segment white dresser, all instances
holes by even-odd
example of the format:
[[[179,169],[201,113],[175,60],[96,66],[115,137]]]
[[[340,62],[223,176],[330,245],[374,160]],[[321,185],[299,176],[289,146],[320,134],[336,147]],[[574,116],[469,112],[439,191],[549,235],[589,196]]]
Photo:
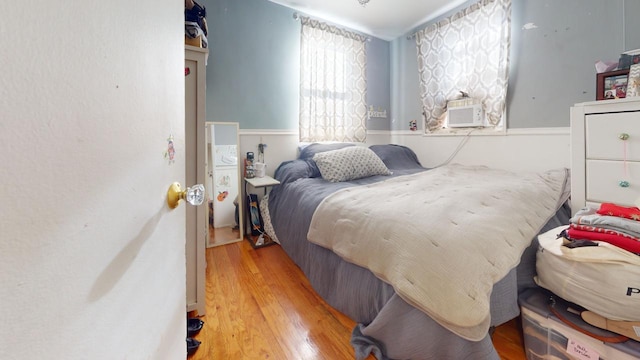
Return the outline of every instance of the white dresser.
[[[575,104],[571,109],[571,204],[573,215],[586,204],[596,205],[603,202],[610,202],[631,207],[640,196],[640,98],[609,100]]]

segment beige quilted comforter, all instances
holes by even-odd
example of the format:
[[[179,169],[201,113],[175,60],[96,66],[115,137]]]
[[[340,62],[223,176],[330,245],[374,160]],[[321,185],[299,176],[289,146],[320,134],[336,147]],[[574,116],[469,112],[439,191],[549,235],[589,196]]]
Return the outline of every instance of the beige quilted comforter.
[[[540,173],[519,174],[483,167],[449,165],[421,173],[393,178],[382,182],[341,190],[327,197],[316,210],[308,234],[309,241],[332,250],[346,260],[368,269],[382,280],[392,285],[397,293],[408,303],[423,311],[440,324],[463,338],[474,341],[481,340],[487,333],[490,323],[490,295],[493,285],[517,265],[524,250],[566,199],[565,187],[568,180],[568,170],[561,169]]]

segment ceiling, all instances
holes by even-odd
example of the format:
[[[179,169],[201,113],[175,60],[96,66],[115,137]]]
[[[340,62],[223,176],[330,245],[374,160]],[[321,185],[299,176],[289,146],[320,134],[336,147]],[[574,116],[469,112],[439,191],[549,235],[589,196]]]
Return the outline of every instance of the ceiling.
[[[302,14],[337,24],[379,38],[389,41],[405,34],[420,25],[464,3],[467,0],[370,0],[364,7],[356,0],[268,0],[296,10]]]

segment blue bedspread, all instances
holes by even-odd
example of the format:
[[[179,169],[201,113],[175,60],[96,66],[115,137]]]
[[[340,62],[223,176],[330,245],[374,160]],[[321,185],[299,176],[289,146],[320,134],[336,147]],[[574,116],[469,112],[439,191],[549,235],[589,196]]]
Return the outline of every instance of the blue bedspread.
[[[321,146],[303,151],[299,159],[283,163],[276,172],[275,177],[282,183],[273,188],[269,195],[269,211],[273,227],[283,249],[303,271],[318,294],[332,306],[360,324],[354,329],[352,340],[358,358],[364,358],[372,351],[380,359],[499,359],[489,335],[477,343],[460,338],[438,324],[422,312],[410,306],[396,294],[391,286],[380,280],[368,270],[345,261],[329,250],[308,242],[306,237],[315,209],[326,196],[341,189],[385,180],[390,176],[375,176],[347,182],[333,183],[324,180],[312,160],[313,152],[326,150]],[[521,265],[512,271],[494,287],[491,302],[492,325],[499,325],[519,315],[517,297],[519,288],[534,286],[532,278],[535,271],[535,251],[525,251]],[[403,146],[389,145],[371,146],[395,176],[405,175],[427,170],[420,165],[413,151]],[[545,229],[569,218],[568,208],[563,208]]]

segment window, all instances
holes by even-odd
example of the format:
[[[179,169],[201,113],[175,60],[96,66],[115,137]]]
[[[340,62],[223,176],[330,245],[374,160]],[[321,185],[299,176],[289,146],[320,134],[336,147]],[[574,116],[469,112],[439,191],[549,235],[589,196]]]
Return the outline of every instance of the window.
[[[416,33],[416,41],[418,57],[418,66],[420,81],[420,94],[425,120],[425,132],[432,132],[443,127],[447,101],[456,99],[462,90],[471,97],[481,101],[485,111],[488,125],[498,127],[504,126],[509,58],[511,0],[482,0],[465,9]]]
[[[301,69],[300,92],[300,141],[310,142],[323,141],[364,142],[366,138],[366,81],[365,70],[366,64],[365,37],[301,16]]]

